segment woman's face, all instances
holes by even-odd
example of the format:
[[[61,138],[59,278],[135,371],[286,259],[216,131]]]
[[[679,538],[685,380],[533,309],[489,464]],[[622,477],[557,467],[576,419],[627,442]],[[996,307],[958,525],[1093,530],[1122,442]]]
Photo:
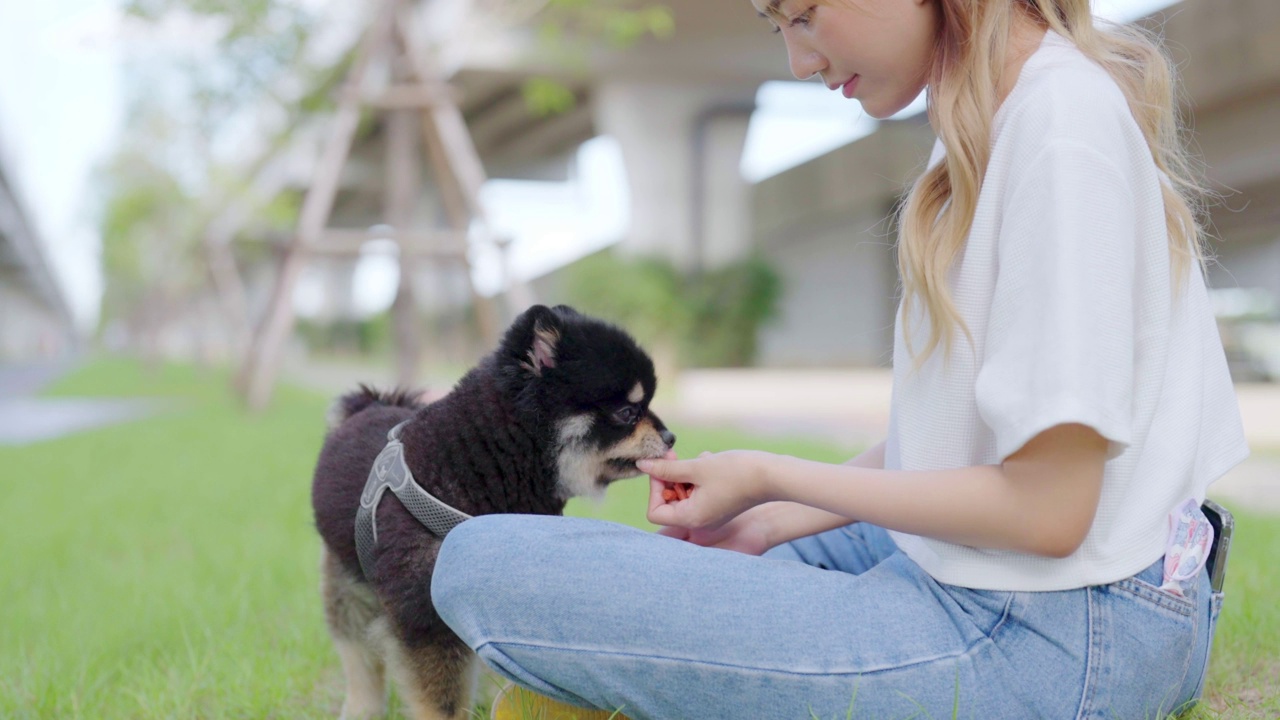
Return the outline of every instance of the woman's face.
[[[860,101],[868,114],[879,119],[889,117],[908,105],[924,89],[933,54],[938,26],[936,0],[752,0],[754,7],[780,32],[787,47],[792,72],[800,80],[819,74],[830,89]]]

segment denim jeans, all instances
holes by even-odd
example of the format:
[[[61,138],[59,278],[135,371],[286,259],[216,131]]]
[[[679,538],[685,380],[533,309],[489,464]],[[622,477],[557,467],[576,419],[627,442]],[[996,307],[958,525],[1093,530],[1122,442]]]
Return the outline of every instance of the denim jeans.
[[[442,619],[496,672],[526,687],[568,703],[622,712],[637,720],[896,718],[1158,718],[1189,705],[1201,692],[1220,597],[1212,598],[1207,572],[1181,597],[1159,589],[1163,567],[1160,561],[1133,577],[1108,585],[1057,592],[1015,592],[975,590],[938,583],[898,549],[883,529],[859,523],[776,547],[762,558],[702,547],[612,523],[564,517],[489,515],[466,521],[449,534],[440,551],[430,590]]]

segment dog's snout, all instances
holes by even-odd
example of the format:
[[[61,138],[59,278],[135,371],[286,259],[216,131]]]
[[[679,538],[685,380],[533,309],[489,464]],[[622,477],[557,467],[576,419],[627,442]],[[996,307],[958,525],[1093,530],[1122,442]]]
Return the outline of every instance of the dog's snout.
[[[660,434],[662,441],[666,444],[668,448],[673,448],[676,442],[676,435],[667,429],[663,428]]]

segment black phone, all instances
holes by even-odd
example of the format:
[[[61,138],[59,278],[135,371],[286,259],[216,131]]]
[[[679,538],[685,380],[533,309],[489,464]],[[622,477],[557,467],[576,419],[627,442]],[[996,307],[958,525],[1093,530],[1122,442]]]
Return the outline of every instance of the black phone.
[[[1219,504],[1211,500],[1206,499],[1201,508],[1214,530],[1214,538],[1207,563],[1213,591],[1222,592],[1228,557],[1234,526],[1234,519],[1231,513]]]

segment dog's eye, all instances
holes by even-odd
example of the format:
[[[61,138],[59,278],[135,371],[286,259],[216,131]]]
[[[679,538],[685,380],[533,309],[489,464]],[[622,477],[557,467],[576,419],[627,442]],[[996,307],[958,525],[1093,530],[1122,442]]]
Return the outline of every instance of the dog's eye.
[[[613,414],[613,420],[619,424],[626,425],[632,424],[639,418],[639,409],[633,405],[629,405],[621,408]]]

